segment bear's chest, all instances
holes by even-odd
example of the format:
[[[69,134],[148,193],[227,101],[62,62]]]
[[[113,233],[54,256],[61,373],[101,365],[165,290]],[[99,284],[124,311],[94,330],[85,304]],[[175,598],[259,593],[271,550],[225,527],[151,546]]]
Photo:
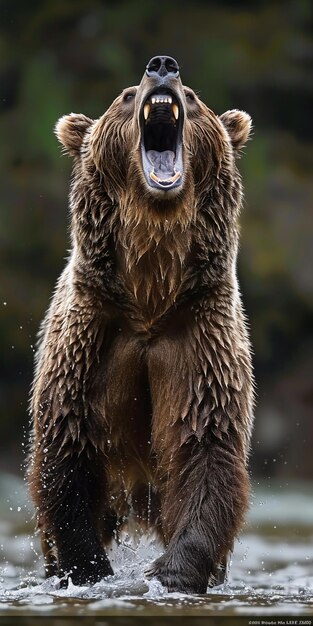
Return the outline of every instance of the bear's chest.
[[[163,315],[175,302],[179,293],[183,287],[187,270],[190,263],[190,248],[188,236],[174,238],[173,233],[157,237],[147,234],[134,241],[132,237],[127,238],[117,246],[117,252],[118,268],[127,291],[134,307],[148,325]]]

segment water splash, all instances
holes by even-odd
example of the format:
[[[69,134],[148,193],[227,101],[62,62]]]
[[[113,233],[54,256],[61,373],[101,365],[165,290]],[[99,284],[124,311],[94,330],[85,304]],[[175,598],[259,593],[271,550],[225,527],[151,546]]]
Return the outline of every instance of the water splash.
[[[43,580],[43,563],[38,538],[29,533],[31,510],[25,494],[25,487],[11,478],[6,485],[0,484],[1,491],[9,495],[1,500],[6,503],[1,515],[0,530],[0,547],[2,558],[0,570],[0,614],[43,613],[58,615],[65,611],[70,615],[91,614],[105,612],[114,615],[128,614],[139,607],[144,614],[154,612],[172,614],[182,610],[184,614],[199,615],[203,613],[245,615],[300,615],[309,614],[312,609],[313,593],[313,576],[312,533],[313,506],[309,491],[299,489],[292,491],[290,487],[283,494],[258,489],[245,531],[235,546],[228,582],[213,589],[201,596],[167,592],[156,579],[147,581],[144,572],[148,565],[161,554],[162,550],[155,537],[138,536],[135,542],[125,533],[118,545],[114,543],[109,553],[115,574],[92,586],[75,586],[71,581],[67,589],[61,589],[58,577]]]

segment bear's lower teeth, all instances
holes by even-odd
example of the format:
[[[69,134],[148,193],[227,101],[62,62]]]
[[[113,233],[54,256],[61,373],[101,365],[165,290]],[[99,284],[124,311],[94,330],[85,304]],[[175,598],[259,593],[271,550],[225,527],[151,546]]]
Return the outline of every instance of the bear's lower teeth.
[[[171,184],[175,182],[181,177],[181,173],[179,172],[175,172],[175,174],[171,177],[166,179],[162,179],[157,176],[154,172],[150,172],[150,178],[159,184],[168,185],[166,184]]]

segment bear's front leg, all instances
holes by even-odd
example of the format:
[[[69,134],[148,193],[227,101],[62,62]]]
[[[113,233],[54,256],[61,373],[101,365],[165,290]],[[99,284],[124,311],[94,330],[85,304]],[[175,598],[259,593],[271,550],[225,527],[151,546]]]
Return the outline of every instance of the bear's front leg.
[[[60,577],[71,578],[75,584],[93,583],[114,572],[102,545],[102,532],[106,530],[106,519],[109,520],[109,511],[106,478],[106,436],[103,419],[92,410],[92,386],[103,338],[104,326],[103,312],[98,315],[96,303],[88,301],[84,302],[82,296],[76,301],[71,290],[73,301],[69,302],[66,285],[61,282],[43,327],[43,335],[38,354],[32,401],[33,431],[28,473],[32,497],[37,507],[38,526],[42,533],[45,543],[47,575],[55,571]]]
[[[39,525],[45,529],[53,548],[56,550],[56,573],[66,581],[69,576],[75,584],[95,583],[113,572],[101,541],[101,523],[105,524],[105,518],[108,513],[103,506],[102,501],[106,493],[105,474],[105,460],[99,451],[89,449],[88,454],[83,451],[69,451],[68,447],[63,450],[59,448],[60,441],[56,446],[46,435],[43,450],[38,444],[34,459],[34,466],[31,477],[33,495],[38,508]],[[47,561],[46,569],[48,576],[51,572]],[[35,470],[39,464],[40,471]],[[69,454],[63,457],[64,452]]]
[[[243,515],[247,508],[249,491],[249,479],[238,449],[228,440],[224,442],[217,440],[214,435],[207,435],[199,442],[195,437],[181,445],[180,449],[172,455],[169,465],[168,476],[165,480],[162,504],[162,525],[167,547],[165,553],[153,563],[147,572],[148,577],[156,576],[169,591],[204,594],[208,586],[223,583],[227,558],[233,546],[234,539],[239,531],[243,521]],[[177,440],[181,436],[175,427]]]
[[[166,546],[165,554],[152,564],[147,576],[156,576],[168,590],[192,593],[206,593],[207,586],[222,583],[228,554],[242,525],[249,498],[249,479],[246,467],[246,459],[252,419],[252,376],[248,345],[240,320],[226,319],[214,307],[198,310],[197,316],[186,315],[167,335],[153,344],[149,356],[149,373],[153,410],[153,445],[158,461],[158,470],[161,487],[162,511],[162,525]]]

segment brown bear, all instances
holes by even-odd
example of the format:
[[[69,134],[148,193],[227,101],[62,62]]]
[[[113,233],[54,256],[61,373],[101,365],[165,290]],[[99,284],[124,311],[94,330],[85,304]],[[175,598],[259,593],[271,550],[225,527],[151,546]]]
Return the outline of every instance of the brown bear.
[[[74,160],[70,197],[72,245],[68,263],[60,278],[40,334],[32,396],[33,429],[29,467],[29,479],[41,535],[47,575],[56,574],[77,584],[93,583],[113,573],[105,547],[130,516],[158,532],[165,545],[165,553],[153,563],[146,575],[156,577],[170,591],[201,593],[223,579],[227,557],[243,521],[249,498],[249,480],[246,465],[252,421],[253,389],[250,349],[236,274],[238,218],[243,192],[235,161],[249,136],[252,122],[248,114],[234,109],[217,117],[181,80],[176,60],[165,55],[150,59],[140,85],[125,89],[99,120],[93,120],[79,113],[61,117],[56,126],[57,137]]]

